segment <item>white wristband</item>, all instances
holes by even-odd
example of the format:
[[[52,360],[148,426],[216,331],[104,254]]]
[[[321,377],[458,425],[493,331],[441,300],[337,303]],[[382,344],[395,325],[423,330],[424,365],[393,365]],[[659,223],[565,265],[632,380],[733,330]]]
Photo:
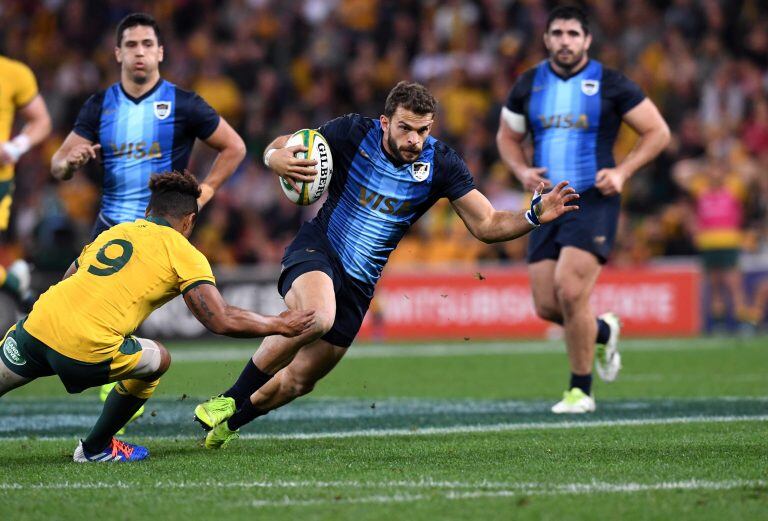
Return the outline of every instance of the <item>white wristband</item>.
[[[31,147],[31,142],[28,136],[24,134],[20,134],[13,139],[2,144],[3,149],[11,158],[14,164],[16,163],[22,155],[28,151]]]
[[[264,165],[268,168],[270,168],[270,164],[269,164],[271,156],[277,149],[273,148],[267,150],[264,154],[263,159]]]

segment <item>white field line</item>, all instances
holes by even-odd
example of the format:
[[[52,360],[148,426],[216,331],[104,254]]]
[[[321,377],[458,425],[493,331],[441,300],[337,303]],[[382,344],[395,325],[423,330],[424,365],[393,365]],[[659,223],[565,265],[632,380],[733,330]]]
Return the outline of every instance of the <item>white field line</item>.
[[[693,479],[684,481],[648,483],[612,483],[596,481],[585,483],[497,482],[480,481],[476,482],[442,481],[424,479],[417,481],[281,481],[223,482],[219,481],[158,481],[149,485],[160,490],[213,489],[235,489],[298,490],[329,489],[360,490],[371,489],[384,491],[405,490],[432,490],[429,495],[423,493],[411,494],[400,492],[391,495],[381,494],[364,496],[314,499],[294,499],[287,496],[279,500],[253,500],[247,504],[254,507],[277,506],[296,506],[345,503],[389,503],[441,499],[472,499],[540,495],[615,493],[631,493],[655,491],[688,490],[725,490],[762,487],[768,486],[768,480],[736,480],[714,481]],[[0,491],[41,490],[63,490],[136,489],[146,487],[147,483],[120,481],[113,483],[64,481],[25,484],[15,483],[0,483]]]
[[[439,499],[456,500],[466,500],[490,498],[521,497],[542,495],[547,496],[573,494],[624,493],[689,490],[702,491],[719,491],[746,488],[765,487],[768,482],[761,480],[706,481],[690,480],[691,481],[651,483],[623,483],[619,484],[595,482],[591,484],[580,483],[564,484],[536,484],[539,486],[529,487],[533,484],[503,490],[451,491],[431,495],[399,493],[391,495],[374,495],[346,498],[342,497],[321,499],[293,499],[287,496],[280,500],[254,500],[246,504],[254,508],[331,505],[346,504],[376,503],[381,504],[439,500]]]
[[[350,348],[346,358],[418,358],[512,354],[564,354],[564,349],[561,342],[532,341],[509,341],[507,342],[485,342],[457,344],[445,344],[387,345],[377,344],[354,346]],[[738,349],[738,342],[726,346],[721,340],[700,339],[693,343],[667,339],[658,341],[632,340],[622,342],[621,351],[662,351],[673,352],[680,351],[731,350]],[[247,359],[255,351],[256,347],[217,347],[214,342],[208,348],[188,347],[171,349],[174,362],[238,361]]]
[[[408,436],[431,436],[463,434],[509,432],[524,430],[562,430],[586,428],[623,427],[639,427],[661,425],[744,422],[768,422],[768,415],[732,415],[730,416],[689,416],[645,419],[628,419],[585,421],[503,423],[484,425],[461,425],[446,427],[434,427],[399,429],[365,429],[304,433],[244,434],[239,438],[254,440],[306,440]],[[181,435],[177,436],[141,436],[141,440],[165,440],[196,439],[196,436]],[[51,441],[74,440],[72,436],[36,436],[34,440]],[[0,437],[0,443],[16,441],[28,441],[30,437]]]

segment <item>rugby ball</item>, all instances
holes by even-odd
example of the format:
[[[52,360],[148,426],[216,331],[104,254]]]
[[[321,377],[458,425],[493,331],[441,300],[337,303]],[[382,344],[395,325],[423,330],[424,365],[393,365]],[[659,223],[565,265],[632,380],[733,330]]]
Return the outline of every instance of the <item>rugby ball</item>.
[[[298,192],[284,179],[280,177],[280,184],[285,195],[293,202],[299,205],[309,205],[318,200],[326,190],[331,180],[333,169],[333,161],[329,145],[323,136],[315,130],[307,129],[302,129],[293,134],[286,143],[287,147],[298,145],[304,145],[309,151],[296,153],[295,157],[313,159],[317,161],[315,167],[317,174],[312,182],[296,182],[300,191]]]

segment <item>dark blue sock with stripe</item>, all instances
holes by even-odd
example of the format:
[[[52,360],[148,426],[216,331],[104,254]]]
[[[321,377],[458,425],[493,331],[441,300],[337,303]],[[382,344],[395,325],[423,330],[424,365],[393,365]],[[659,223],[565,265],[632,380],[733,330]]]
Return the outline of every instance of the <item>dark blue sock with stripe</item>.
[[[596,343],[601,344],[605,344],[609,341],[611,331],[609,325],[603,319],[597,318],[597,332]]]

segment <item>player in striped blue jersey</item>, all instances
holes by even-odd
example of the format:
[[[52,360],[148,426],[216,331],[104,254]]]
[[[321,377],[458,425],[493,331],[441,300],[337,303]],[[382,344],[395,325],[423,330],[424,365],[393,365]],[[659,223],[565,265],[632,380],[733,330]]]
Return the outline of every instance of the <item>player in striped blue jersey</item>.
[[[155,20],[147,14],[135,13],[124,18],[117,27],[115,57],[121,68],[121,80],[105,90],[90,97],[82,108],[72,131],[52,158],[52,175],[58,179],[69,179],[80,166],[100,156],[104,174],[101,208],[92,235],[92,240],[101,232],[117,224],[143,218],[150,196],[148,181],[153,173],[182,171],[186,168],[195,139],[199,139],[219,152],[208,175],[201,184],[202,194],[198,202],[201,208],[209,201],[215,192],[235,170],[245,156],[245,145],[239,135],[196,93],[184,90],[161,78],[159,68],[165,56],[160,30]]]
[[[412,224],[441,198],[447,197],[472,234],[486,243],[515,239],[539,225],[579,208],[565,204],[579,197],[562,181],[548,195],[535,197],[528,211],[497,211],[476,188],[465,162],[449,146],[430,136],[437,101],[422,85],[400,82],[389,94],[382,117],[374,120],[354,113],[328,122],[318,129],[328,142],[335,162],[327,200],[316,218],[304,224],[284,255],[278,288],[289,309],[315,309],[316,324],[312,331],[294,339],[278,336],[267,337],[233,386],[222,395],[197,406],[195,417],[209,432],[206,438],[206,448],[221,448],[237,435],[237,428],[307,392],[342,359],[358,332],[387,259]],[[285,147],[289,136],[280,136],[268,147],[264,162],[286,180],[311,180],[314,161],[293,157],[305,147]]]
[[[516,83],[502,112],[497,142],[502,159],[527,189],[532,190],[542,182],[551,186],[567,178],[579,193],[581,210],[536,230],[530,236],[528,253],[529,273],[536,311],[541,318],[564,326],[571,373],[570,385],[562,400],[552,408],[554,413],[581,413],[594,411],[595,405],[591,390],[593,360],[600,376],[607,381],[615,379],[621,366],[617,343],[620,324],[612,312],[596,318],[590,306],[589,298],[602,266],[607,260],[614,241],[620,208],[620,194],[625,181],[642,166],[655,158],[669,142],[669,130],[654,104],[643,94],[639,87],[619,72],[606,68],[599,62],[588,58],[587,52],[592,41],[586,16],[577,7],[558,7],[550,13],[544,40],[551,57],[524,73]],[[622,120],[641,136],[629,155],[616,166],[612,151]],[[532,166],[527,164],[522,144],[528,133],[532,136],[534,151]]]

